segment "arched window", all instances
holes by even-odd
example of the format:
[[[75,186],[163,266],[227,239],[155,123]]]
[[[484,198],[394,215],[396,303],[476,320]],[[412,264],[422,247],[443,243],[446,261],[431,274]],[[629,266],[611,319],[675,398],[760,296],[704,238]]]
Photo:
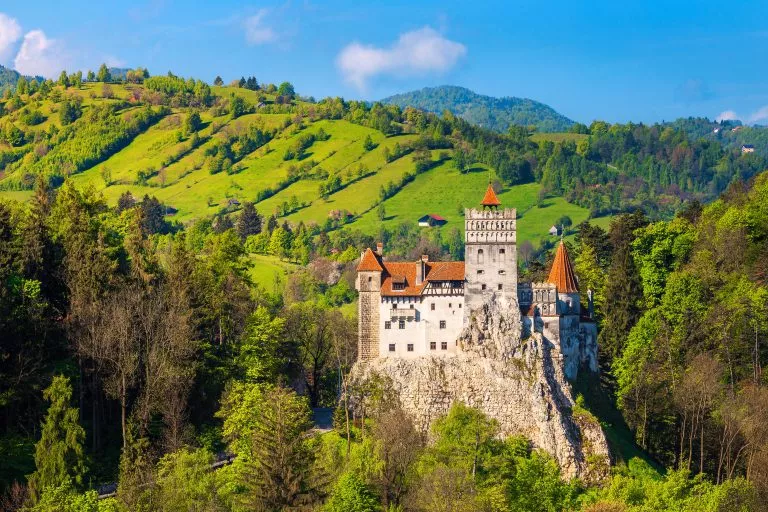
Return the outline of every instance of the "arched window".
[[[484,262],[484,253],[483,249],[478,249],[477,262],[479,264],[483,264]]]
[[[505,250],[504,248],[500,248],[499,251],[499,262],[503,263],[504,261],[505,263]]]

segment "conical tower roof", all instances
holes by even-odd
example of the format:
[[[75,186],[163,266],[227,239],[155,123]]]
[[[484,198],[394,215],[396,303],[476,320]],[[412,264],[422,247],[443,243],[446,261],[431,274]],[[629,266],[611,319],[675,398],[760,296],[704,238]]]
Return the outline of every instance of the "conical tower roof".
[[[489,183],[488,187],[485,193],[485,195],[481,203],[482,206],[487,207],[497,207],[501,204],[494,191],[492,185]]]
[[[548,282],[556,285],[558,293],[574,293],[578,292],[577,280],[566,246],[562,240],[558,247],[551,270],[549,275]]]
[[[369,248],[367,248],[356,270],[359,272],[362,271],[383,271],[383,268],[376,254]]]

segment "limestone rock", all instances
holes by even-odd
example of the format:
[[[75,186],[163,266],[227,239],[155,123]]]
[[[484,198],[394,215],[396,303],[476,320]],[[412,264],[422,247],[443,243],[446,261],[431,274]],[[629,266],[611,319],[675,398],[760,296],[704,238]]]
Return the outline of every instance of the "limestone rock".
[[[353,379],[364,379],[374,373],[389,377],[399,395],[403,408],[412,415],[418,428],[426,431],[435,419],[445,414],[453,403],[458,401],[479,409],[499,422],[502,436],[523,435],[532,441],[533,445],[550,453],[558,462],[565,477],[595,478],[595,465],[601,466],[598,472],[605,472],[609,463],[609,449],[600,425],[593,419],[573,414],[574,402],[570,387],[565,377],[561,354],[556,346],[536,332],[523,340],[518,305],[509,299],[491,297],[483,307],[473,311],[459,340],[462,351],[454,356],[432,356],[415,359],[383,358],[357,363],[353,371]]]

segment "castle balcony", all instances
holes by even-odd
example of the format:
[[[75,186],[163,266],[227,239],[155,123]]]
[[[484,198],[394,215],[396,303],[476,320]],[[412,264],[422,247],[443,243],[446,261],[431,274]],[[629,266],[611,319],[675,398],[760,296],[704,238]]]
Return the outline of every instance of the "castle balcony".
[[[398,308],[396,309],[392,309],[390,313],[390,318],[393,320],[415,320],[416,316],[416,310],[408,308]]]

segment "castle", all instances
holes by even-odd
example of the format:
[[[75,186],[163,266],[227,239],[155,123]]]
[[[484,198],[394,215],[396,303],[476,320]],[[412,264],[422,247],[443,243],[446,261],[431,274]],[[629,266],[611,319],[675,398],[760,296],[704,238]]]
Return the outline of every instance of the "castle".
[[[536,332],[553,345],[562,361],[566,377],[575,379],[579,369],[584,366],[597,372],[597,331],[592,315],[592,293],[588,292],[587,308],[582,307],[575,274],[566,246],[560,241],[547,283],[517,282],[516,209],[502,208],[493,188],[489,185],[479,209],[465,209],[465,261],[440,262],[430,261],[426,255],[416,262],[394,262],[385,260],[382,243],[374,251],[369,248],[362,255],[357,270],[356,287],[359,293],[358,315],[359,359],[364,361],[380,358],[412,358],[455,355],[463,350],[458,340],[472,313],[495,296],[520,309],[524,337]]]

